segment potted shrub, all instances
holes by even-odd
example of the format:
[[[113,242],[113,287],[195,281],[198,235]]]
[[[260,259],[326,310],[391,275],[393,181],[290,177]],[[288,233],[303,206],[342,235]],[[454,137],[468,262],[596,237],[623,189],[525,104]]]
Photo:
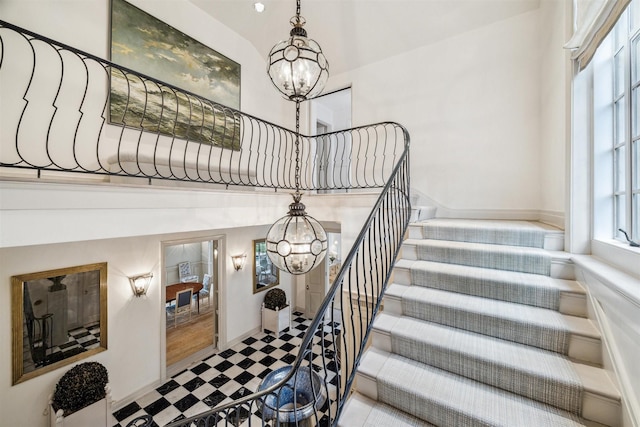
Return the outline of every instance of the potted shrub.
[[[266,293],[262,306],[262,330],[272,332],[279,336],[281,332],[291,327],[291,313],[289,304],[287,302],[286,293],[282,290],[277,288],[273,288]]]
[[[56,385],[50,404],[51,408],[51,426],[60,426],[69,427],[90,425],[96,427],[109,425],[111,406],[111,398],[108,383],[108,374],[106,368],[98,362],[86,362],[77,365],[63,375]]]

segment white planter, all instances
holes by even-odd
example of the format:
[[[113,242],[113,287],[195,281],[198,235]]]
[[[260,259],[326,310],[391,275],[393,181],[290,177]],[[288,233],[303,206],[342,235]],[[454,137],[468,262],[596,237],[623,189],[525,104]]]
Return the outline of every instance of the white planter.
[[[111,427],[111,410],[112,404],[109,384],[105,388],[106,395],[103,399],[65,417],[61,408],[56,413],[51,405],[49,405],[50,419],[50,427]]]
[[[262,308],[262,327],[263,331],[267,330],[273,332],[279,337],[281,332],[286,329],[291,327],[291,308],[290,304],[279,310],[273,310],[266,308],[263,303]]]

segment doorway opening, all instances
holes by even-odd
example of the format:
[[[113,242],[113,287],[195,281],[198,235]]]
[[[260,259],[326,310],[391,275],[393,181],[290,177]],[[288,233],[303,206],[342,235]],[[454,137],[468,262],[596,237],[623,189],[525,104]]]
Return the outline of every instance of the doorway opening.
[[[351,88],[346,88],[313,98],[310,103],[310,135],[317,135],[313,156],[315,160],[313,178],[318,189],[319,194],[343,190],[331,190],[331,188],[349,188],[351,166],[347,154],[351,148],[351,135],[342,133],[327,135],[331,133],[350,128],[352,120],[351,107]]]
[[[168,242],[162,243],[163,261],[163,314],[166,324],[166,363],[167,373],[176,371],[216,349],[218,344],[218,331],[219,259],[220,238],[210,237]]]
[[[328,248],[326,256],[318,266],[305,275],[305,317],[309,319],[314,318],[327,293],[331,287],[342,265],[342,257],[340,240],[341,236],[339,229],[332,229],[332,231],[327,230],[327,236]]]

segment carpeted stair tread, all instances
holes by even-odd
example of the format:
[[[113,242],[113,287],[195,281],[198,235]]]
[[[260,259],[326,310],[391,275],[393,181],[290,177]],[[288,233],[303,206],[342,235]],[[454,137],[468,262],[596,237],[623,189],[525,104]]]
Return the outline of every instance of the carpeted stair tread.
[[[420,260],[413,263],[410,268],[411,272],[412,284],[416,285],[513,302],[556,310],[558,310],[561,290],[568,287],[559,280],[543,275],[470,266]]]
[[[569,339],[573,329],[573,323],[568,323],[565,319],[572,316],[566,316],[556,311],[535,307],[417,286],[406,286],[394,284],[387,288],[387,295],[401,299],[402,314],[412,317],[528,345],[564,354],[568,352]],[[573,322],[580,321],[589,322],[585,319],[572,319]],[[593,337],[599,337],[594,327]]]
[[[435,426],[412,416],[398,409],[380,402],[370,399],[356,392],[350,397],[340,418],[337,427],[435,427]]]
[[[421,260],[463,265],[545,275],[550,275],[551,267],[551,255],[543,249],[538,248],[477,243],[423,239],[406,239],[405,245],[415,245],[416,249],[417,259]]]
[[[375,327],[378,332],[390,334],[391,349],[394,353],[458,375],[491,385],[499,388],[579,414],[581,410],[583,386],[572,362],[559,354],[479,334],[406,317],[399,317],[381,313],[376,320]]]
[[[560,232],[562,231],[540,223],[524,221],[508,220],[486,220],[444,219],[435,219],[423,221],[423,237],[427,239],[445,240],[466,242],[485,243],[543,248],[546,234],[552,232]]]
[[[585,426],[584,420],[569,412],[484,384],[409,359],[373,348],[369,350],[363,359],[359,371],[365,375],[376,380],[376,396],[378,400],[440,427],[480,426],[499,426],[574,427]]]

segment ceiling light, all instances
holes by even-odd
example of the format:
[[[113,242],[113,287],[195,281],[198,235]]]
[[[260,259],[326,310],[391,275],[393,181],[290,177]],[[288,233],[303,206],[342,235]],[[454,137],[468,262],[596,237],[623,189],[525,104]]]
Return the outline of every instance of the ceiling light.
[[[268,63],[268,74],[276,89],[282,93],[284,97],[293,101],[303,101],[317,96],[322,90],[329,76],[328,63],[318,43],[307,37],[306,31],[303,27],[307,21],[300,14],[300,0],[297,0],[296,16],[292,17],[290,23],[294,26],[291,30],[289,39],[279,42],[274,46],[269,54]]]
[[[263,12],[265,8],[265,6],[264,4],[260,2],[256,2],[255,4],[254,2],[254,9],[259,13]]]

